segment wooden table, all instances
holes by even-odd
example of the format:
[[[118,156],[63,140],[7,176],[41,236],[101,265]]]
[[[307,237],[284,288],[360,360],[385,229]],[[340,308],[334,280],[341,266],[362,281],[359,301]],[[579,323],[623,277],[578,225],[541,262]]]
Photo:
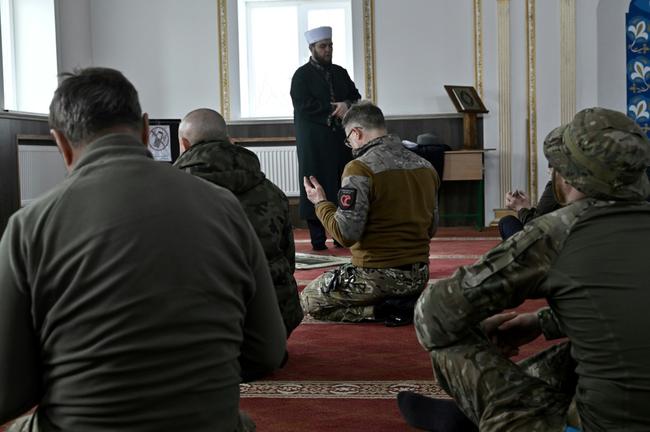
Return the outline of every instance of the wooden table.
[[[484,227],[484,158],[485,152],[496,150],[494,149],[479,149],[475,150],[457,150],[445,152],[444,161],[443,181],[468,181],[477,182],[477,211],[474,213],[452,213],[439,216],[442,218],[460,218],[473,217],[479,230]]]

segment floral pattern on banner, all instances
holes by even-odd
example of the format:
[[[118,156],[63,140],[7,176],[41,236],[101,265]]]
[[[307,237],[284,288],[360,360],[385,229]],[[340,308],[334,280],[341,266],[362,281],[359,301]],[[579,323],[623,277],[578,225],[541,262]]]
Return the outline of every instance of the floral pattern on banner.
[[[646,0],[631,0],[626,18],[627,88],[627,115],[635,121],[650,139],[650,33],[650,2]]]

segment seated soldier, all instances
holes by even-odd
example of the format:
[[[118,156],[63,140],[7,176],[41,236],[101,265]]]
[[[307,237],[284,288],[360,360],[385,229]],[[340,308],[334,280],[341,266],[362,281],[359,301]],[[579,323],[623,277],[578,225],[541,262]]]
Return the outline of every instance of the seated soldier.
[[[9,428],[10,432],[94,431],[249,431],[255,427],[238,415],[240,377],[268,373],[279,366],[285,354],[286,337],[263,251],[237,199],[228,191],[154,161],[146,147],[148,132],[147,114],[142,115],[136,89],[119,71],[92,67],[66,77],[55,92],[50,108],[50,127],[70,175],[61,184],[12,216],[0,242],[0,425],[38,405],[34,413],[18,420]]]
[[[498,228],[502,239],[505,240],[523,229],[531,221],[538,217],[556,210],[561,207],[557,201],[553,190],[552,181],[548,181],[536,207],[532,207],[529,197],[525,193],[520,191],[508,192],[505,197],[506,208],[513,210],[517,212],[517,216],[508,215],[501,218],[498,224]],[[650,180],[650,168],[646,168],[646,174]],[[650,195],[646,200],[650,202]]]
[[[316,214],[331,235],[344,246],[351,247],[352,263],[341,266],[335,272],[327,272],[309,284],[301,294],[303,309],[317,319],[336,321],[383,320],[390,317],[389,324],[395,325],[410,322],[414,300],[425,287],[429,276],[428,261],[430,240],[436,229],[438,175],[429,162],[403,147],[399,138],[387,134],[384,116],[379,108],[367,101],[352,106],[343,119],[343,125],[355,159],[347,164],[343,173],[337,204],[327,201],[325,193],[315,177],[305,178],[304,183],[308,198],[315,206]],[[399,299],[405,299],[406,307],[400,307]]]
[[[179,143],[184,152],[173,165],[179,168],[229,190],[238,198],[262,245],[271,273],[280,309],[288,336],[302,321],[303,315],[298,295],[297,285],[294,278],[295,262],[295,247],[287,197],[277,186],[267,179],[261,170],[259,161],[256,155],[248,149],[231,143],[227,133],[226,123],[220,114],[210,109],[197,109],[186,115],[179,125]]]
[[[650,234],[650,205],[645,200],[650,190],[645,168],[650,160],[650,143],[641,129],[624,114],[601,108],[581,110],[570,123],[551,132],[545,140],[544,151],[552,170],[553,186],[562,208],[532,221],[526,229],[502,243],[473,265],[460,268],[451,278],[434,283],[419,298],[415,315],[417,335],[423,346],[430,352],[437,381],[455,401],[427,399],[406,392],[399,396],[400,408],[412,425],[434,431],[563,431],[567,424],[585,431],[650,431],[650,340],[645,329],[649,329],[650,279],[647,251]],[[569,339],[517,364],[506,358],[517,353],[520,346],[543,334],[549,339],[565,336]],[[523,314],[499,312],[520,305],[526,298],[547,298],[550,308]]]
[[[551,180],[546,185],[542,194],[536,207],[532,207],[529,197],[525,193],[520,191],[508,192],[505,197],[506,207],[517,212],[517,216],[508,215],[501,218],[498,224],[499,231],[502,239],[505,240],[523,229],[524,226],[536,218],[550,212],[557,210],[560,206],[555,198]]]

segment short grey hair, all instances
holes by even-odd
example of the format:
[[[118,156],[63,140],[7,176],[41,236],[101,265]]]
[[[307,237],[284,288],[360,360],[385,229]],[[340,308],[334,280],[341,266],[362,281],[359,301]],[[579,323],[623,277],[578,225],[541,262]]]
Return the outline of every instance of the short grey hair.
[[[179,137],[187,139],[191,146],[200,142],[213,141],[223,141],[228,139],[227,126],[223,117],[216,111],[206,108],[202,108],[191,111],[183,118],[179,126]]]
[[[49,108],[49,122],[50,128],[61,131],[75,148],[89,143],[116,127],[127,127],[138,133],[142,130],[142,113],[137,92],[133,85],[121,72],[108,68],[92,67],[60,75],[63,79],[55,92]]]
[[[386,129],[386,125],[384,116],[380,108],[369,101],[365,100],[364,101],[360,101],[352,105],[345,115],[342,122],[343,126],[346,127],[352,124],[357,125],[363,128],[373,130],[379,130]]]

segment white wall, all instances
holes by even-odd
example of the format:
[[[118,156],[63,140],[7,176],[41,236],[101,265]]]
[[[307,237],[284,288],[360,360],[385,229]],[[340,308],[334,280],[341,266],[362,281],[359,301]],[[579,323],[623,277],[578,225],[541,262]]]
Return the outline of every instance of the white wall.
[[[55,4],[58,58],[58,67],[59,73],[66,72],[70,72],[78,68],[93,66],[92,46],[91,13],[90,0],[57,0]]]
[[[595,106],[599,106],[626,112],[626,98],[625,17],[630,0],[576,0],[576,111]],[[538,44],[537,48],[538,146],[538,184],[540,194],[549,178],[546,168],[547,162],[543,154],[543,142],[546,135],[560,124],[560,91],[559,70],[560,66],[559,47],[559,2],[553,1],[537,2],[537,38]]]
[[[193,0],[189,1],[169,0],[91,0],[92,53],[94,65],[119,69],[131,80],[139,92],[142,108],[153,118],[179,118],[189,111],[199,107],[219,108],[219,59],[217,45],[217,0]]]
[[[543,142],[549,132],[561,124],[560,71],[561,62],[560,17],[560,0],[551,0],[553,1],[537,2],[537,47],[536,51],[537,57],[536,63],[537,67],[537,136],[537,197],[540,197],[549,178],[547,167],[548,163],[543,152]],[[576,16],[580,14],[576,11]]]
[[[598,105],[619,111],[626,112],[626,35],[625,18],[630,2],[626,0],[600,0],[597,10],[597,36],[596,43],[598,47]]]
[[[377,91],[377,101],[387,115],[442,113],[456,112],[443,86],[444,84],[474,85],[473,30],[473,0],[411,0],[405,1],[375,0],[376,73]]]
[[[599,47],[597,34],[598,32],[598,19],[597,15],[599,0],[576,0],[576,44],[577,48],[576,71],[576,97],[577,111],[598,105],[598,86],[600,73],[598,62],[598,53]],[[619,3],[627,3],[624,1],[619,1]]]

